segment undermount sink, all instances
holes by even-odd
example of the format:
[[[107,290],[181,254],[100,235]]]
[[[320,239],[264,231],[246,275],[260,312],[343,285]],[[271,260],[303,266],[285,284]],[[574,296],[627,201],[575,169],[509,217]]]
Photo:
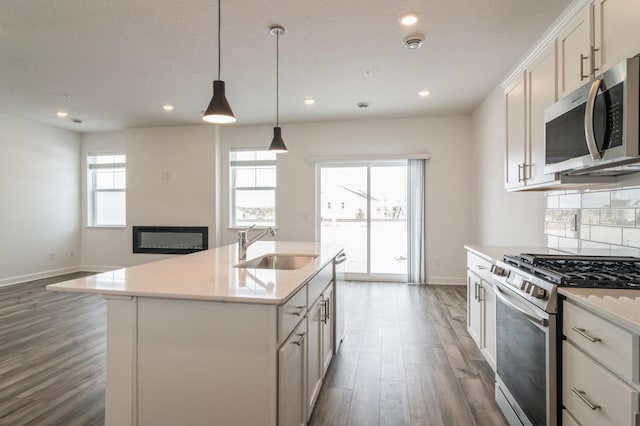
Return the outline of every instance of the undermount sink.
[[[315,254],[306,255],[294,254],[296,255],[288,254],[268,254],[236,265],[234,266],[237,268],[265,269],[284,270],[294,270],[300,268],[319,256]]]

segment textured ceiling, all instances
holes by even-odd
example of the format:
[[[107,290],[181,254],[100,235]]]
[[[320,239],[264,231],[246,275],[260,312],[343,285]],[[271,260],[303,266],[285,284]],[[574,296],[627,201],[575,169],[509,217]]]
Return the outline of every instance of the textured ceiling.
[[[540,35],[569,4],[570,0],[324,0],[260,0],[222,1],[222,80],[226,81],[227,96],[240,125],[275,122],[275,38],[268,30],[274,23],[284,26],[287,32],[280,40],[280,123],[332,120],[469,113],[501,80]],[[119,130],[127,128],[166,125],[198,124],[212,94],[212,84],[217,72],[217,2],[210,0],[58,0],[52,1],[0,0],[0,112],[80,132]],[[422,48],[410,51],[401,45],[405,37],[416,33],[426,36]],[[420,20],[414,27],[401,27],[397,17],[408,11],[418,12]],[[55,116],[57,109],[69,110],[70,116],[64,119]],[[166,102],[176,107],[170,114],[160,108]],[[418,90],[430,90],[431,96],[422,99],[417,95]],[[307,96],[317,99],[311,108],[302,102]],[[357,102],[368,102],[371,106],[365,110],[356,108]],[[84,120],[80,125],[70,121],[71,116]]]

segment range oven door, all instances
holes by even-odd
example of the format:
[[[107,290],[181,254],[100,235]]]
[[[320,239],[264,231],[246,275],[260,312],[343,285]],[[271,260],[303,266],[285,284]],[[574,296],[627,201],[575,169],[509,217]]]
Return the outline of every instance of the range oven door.
[[[501,409],[511,424],[518,422],[523,425],[548,425],[555,426],[557,422],[556,343],[556,316],[548,314],[501,285],[496,285],[497,303],[497,356],[496,399]]]

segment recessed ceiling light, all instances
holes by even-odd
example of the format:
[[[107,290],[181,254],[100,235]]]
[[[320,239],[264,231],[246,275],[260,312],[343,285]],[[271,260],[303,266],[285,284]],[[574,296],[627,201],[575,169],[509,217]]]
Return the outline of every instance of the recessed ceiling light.
[[[68,112],[64,111],[60,111],[56,112],[56,115],[61,118],[67,117],[68,116]]]
[[[415,13],[411,12],[405,14],[400,17],[400,23],[405,26],[410,26],[416,24],[418,20],[418,15]]]
[[[364,72],[364,76],[365,78],[369,78],[372,77],[373,73],[370,71],[368,70]]]
[[[428,97],[430,95],[430,91],[424,90],[419,92],[419,96],[424,97]]]
[[[166,111],[172,111],[174,108],[174,106],[170,104],[166,104],[161,107]]]
[[[316,103],[315,99],[309,98],[308,98],[304,100],[304,103],[307,105],[312,105]]]

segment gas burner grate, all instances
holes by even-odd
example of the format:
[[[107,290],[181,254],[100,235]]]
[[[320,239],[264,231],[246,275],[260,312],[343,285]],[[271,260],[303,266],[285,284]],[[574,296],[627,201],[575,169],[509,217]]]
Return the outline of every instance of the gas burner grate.
[[[587,287],[627,288],[640,288],[640,258],[631,257],[595,256],[537,255],[533,254],[522,254],[518,256],[504,256],[504,262],[560,286]]]

